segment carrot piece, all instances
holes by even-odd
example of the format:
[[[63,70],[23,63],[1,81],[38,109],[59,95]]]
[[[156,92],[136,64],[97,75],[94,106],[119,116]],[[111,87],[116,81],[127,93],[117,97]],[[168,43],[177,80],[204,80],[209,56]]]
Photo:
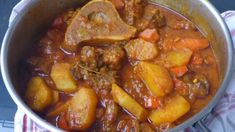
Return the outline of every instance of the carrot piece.
[[[186,38],[182,39],[178,42],[175,44],[175,47],[178,49],[182,49],[187,48],[193,51],[204,49],[208,47],[209,45],[209,41],[206,39],[197,39],[189,38]]]
[[[144,31],[139,34],[139,37],[149,42],[153,42],[153,43],[157,42],[160,38],[160,37],[157,31],[155,30],[157,29],[145,29]]]
[[[60,115],[58,122],[58,126],[63,129],[66,130],[70,130],[70,128],[67,123],[65,116],[65,114],[61,114],[63,115]]]
[[[180,77],[184,75],[188,70],[187,66],[182,66],[178,67],[175,67],[170,69],[170,71],[174,73],[176,76]]]

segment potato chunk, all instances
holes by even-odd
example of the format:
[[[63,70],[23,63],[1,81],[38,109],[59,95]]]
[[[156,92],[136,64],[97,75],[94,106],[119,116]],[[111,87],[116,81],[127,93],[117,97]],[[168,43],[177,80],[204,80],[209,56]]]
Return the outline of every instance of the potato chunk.
[[[51,73],[51,77],[55,84],[57,89],[61,91],[69,93],[74,92],[78,89],[77,88],[75,80],[74,80],[72,75],[70,71],[70,65],[67,63],[57,63],[59,64],[55,64],[52,66]]]
[[[75,94],[70,103],[67,114],[67,119],[69,127],[72,129],[80,131],[84,131],[88,129],[92,124],[95,120],[95,112],[98,100],[96,94],[94,90],[89,88],[80,88],[80,90],[76,93]]]
[[[179,95],[175,95],[172,97],[166,102],[164,107],[156,110],[153,110],[149,116],[149,119],[156,125],[160,125],[164,123],[171,123],[173,122],[185,114],[190,110],[190,105],[188,101],[183,97]]]
[[[164,96],[170,92],[172,92],[171,91],[173,87],[173,83],[172,78],[171,78],[169,73],[165,68],[158,65],[146,62],[140,62],[134,69],[134,70],[139,77],[140,77],[152,94],[153,95],[157,97],[161,97]]]
[[[150,42],[148,42],[142,39],[137,39],[133,40],[129,41],[129,42],[125,47],[126,53],[127,51],[128,56],[130,59],[143,60],[150,60],[154,58],[158,55],[158,50],[155,44]]]
[[[166,54],[166,63],[169,64],[170,67],[178,67],[182,66],[187,65],[190,60],[192,55],[192,51],[187,49],[183,50],[171,51]]]
[[[52,103],[52,92],[48,86],[46,84],[42,78],[38,77],[33,77],[29,82],[27,87],[25,95],[25,99],[30,108],[34,109],[33,110],[41,112],[42,111],[48,106]]]
[[[136,101],[117,85],[116,84],[112,84],[112,89],[111,93],[113,97],[114,101],[127,110],[137,118],[138,120],[143,121],[146,119],[148,112],[138,103]]]

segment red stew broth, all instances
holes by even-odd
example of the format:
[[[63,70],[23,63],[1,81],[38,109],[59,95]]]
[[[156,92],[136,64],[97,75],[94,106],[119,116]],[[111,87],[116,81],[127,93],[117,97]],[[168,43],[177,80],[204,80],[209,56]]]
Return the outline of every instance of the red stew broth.
[[[56,87],[50,76],[50,71],[53,64],[56,63],[66,62],[74,65],[76,62],[81,60],[80,51],[84,45],[91,45],[88,43],[80,45],[75,53],[66,52],[62,47],[65,33],[68,23],[73,16],[75,10],[71,10],[57,17],[52,25],[36,45],[36,49],[34,49],[27,60],[30,63],[24,77],[27,81],[32,77],[37,76],[41,77],[51,89],[56,90]],[[190,99],[186,98],[191,104],[190,111],[182,117],[174,122],[166,125],[167,126],[154,126],[150,121],[140,122],[126,110],[119,107],[118,115],[115,121],[115,129],[121,131],[132,130],[136,130],[136,124],[137,126],[141,123],[147,123],[154,130],[162,130],[164,127],[169,128],[174,126],[180,124],[200,111],[204,107],[206,106],[215,94],[219,85],[219,77],[217,64],[211,47],[210,47],[193,52],[193,58],[196,54],[202,58],[203,58],[203,63],[199,65],[192,64],[192,57],[188,65],[189,73],[197,74],[203,74],[208,80],[210,84],[209,94],[202,98]],[[184,38],[204,38],[203,34],[192,24],[192,27],[190,22],[183,16],[167,8],[157,5],[153,5],[166,17],[166,26],[157,29],[160,35],[160,39],[157,44],[159,51],[159,53],[157,57],[149,61],[149,62],[160,65],[165,65],[160,61],[163,54],[173,49],[172,46],[177,39]],[[134,64],[138,63],[138,61],[129,59],[125,54],[125,58],[122,61],[121,68],[117,72],[118,78],[117,84],[122,88],[143,107],[150,111],[151,109],[146,108],[148,99],[151,95],[148,89],[141,79],[133,72]],[[79,87],[84,86],[93,87],[98,95],[98,104],[96,110],[96,119],[92,126],[87,131],[99,131],[102,127],[102,123],[105,119],[101,119],[105,111],[105,103],[112,99],[111,95],[105,91],[100,90],[91,86],[88,81],[81,80],[74,77]],[[73,97],[73,93],[69,94],[63,92],[59,92],[59,101],[49,106],[42,112],[36,112],[55,126],[59,127],[58,122],[60,115],[52,117],[46,117],[48,111],[54,110],[56,106],[69,100]],[[187,24],[190,23],[189,26],[185,26],[185,28],[193,28],[194,29],[173,29],[177,27],[177,23],[182,21]],[[105,50],[108,46],[96,46],[92,44],[92,47]],[[165,98],[160,99],[160,105],[164,105]],[[23,82],[23,88],[27,87],[27,83]],[[124,41],[119,45],[124,45],[128,41]],[[106,100],[101,98],[105,96],[109,96]],[[122,16],[123,11],[119,10],[119,12]],[[177,93],[174,89],[171,94]],[[31,66],[32,63],[36,66]],[[173,28],[169,26],[176,26]],[[182,77],[178,78],[182,80]],[[111,116],[106,118],[112,118]]]

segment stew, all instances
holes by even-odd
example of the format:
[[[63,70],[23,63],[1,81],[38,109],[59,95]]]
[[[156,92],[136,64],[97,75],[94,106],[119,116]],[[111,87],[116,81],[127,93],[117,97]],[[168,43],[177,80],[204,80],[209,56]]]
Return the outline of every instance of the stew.
[[[35,45],[34,49],[30,51],[27,59],[25,59],[27,69],[23,71],[26,82],[22,81],[22,85],[24,88],[24,98],[29,107],[50,123],[62,129],[69,131],[116,131],[141,132],[164,131],[174,127],[188,119],[198,112],[208,103],[215,93],[219,84],[219,79],[218,66],[209,41],[203,35],[195,25],[183,16],[167,8],[140,0],[91,0],[82,7],[75,9],[71,9],[57,17],[40,40]]]

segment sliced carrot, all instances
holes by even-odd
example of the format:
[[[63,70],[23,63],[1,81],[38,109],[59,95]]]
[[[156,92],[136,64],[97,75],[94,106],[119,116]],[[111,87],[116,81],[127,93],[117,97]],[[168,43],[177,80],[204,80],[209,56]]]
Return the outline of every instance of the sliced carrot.
[[[182,39],[178,42],[175,44],[175,47],[178,49],[182,49],[187,48],[193,51],[204,49],[208,47],[209,45],[209,41],[206,39],[197,39],[189,38],[186,38]]]
[[[70,130],[70,128],[67,123],[65,116],[65,114],[61,114],[63,115],[60,115],[58,122],[59,129],[60,128],[61,128],[65,130]]]
[[[122,9],[124,6],[124,2],[121,0],[110,0],[110,3],[111,1],[116,8],[117,9]]]
[[[170,69],[170,71],[174,73],[176,76],[180,77],[184,75],[188,70],[187,66],[182,66],[178,67],[175,67]]]
[[[160,37],[156,29],[145,29],[144,31],[139,34],[139,37],[149,42],[153,42],[153,43],[157,42],[160,38]]]

